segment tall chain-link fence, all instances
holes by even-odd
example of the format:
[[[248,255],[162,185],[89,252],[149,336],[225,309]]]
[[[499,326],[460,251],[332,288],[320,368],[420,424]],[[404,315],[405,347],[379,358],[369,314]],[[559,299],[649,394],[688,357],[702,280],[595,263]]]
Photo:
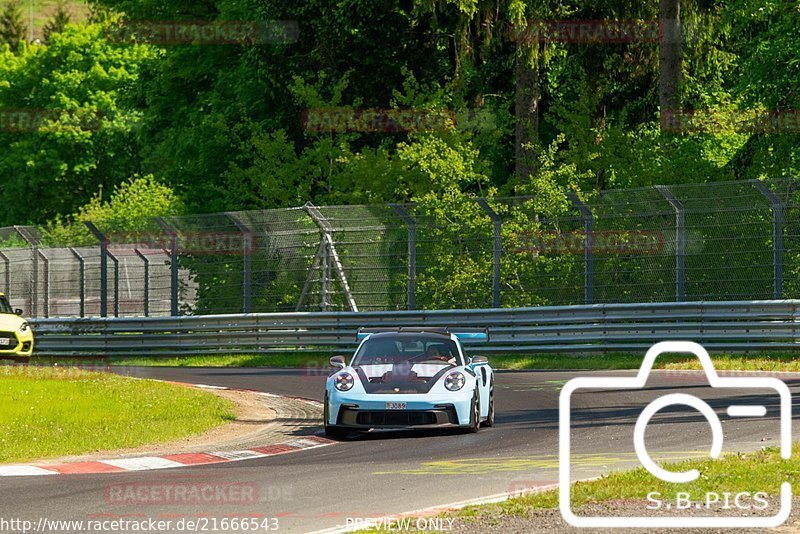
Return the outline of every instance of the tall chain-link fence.
[[[535,197],[471,199],[410,205],[304,206],[295,208],[147,219],[139,221],[89,223],[65,237],[43,227],[0,227],[0,291],[7,293],[12,304],[32,316],[151,316],[256,312],[481,308],[597,303],[800,298],[800,181],[782,180],[691,184],[611,191],[583,198],[571,194],[567,208],[557,217],[546,217],[535,210]]]

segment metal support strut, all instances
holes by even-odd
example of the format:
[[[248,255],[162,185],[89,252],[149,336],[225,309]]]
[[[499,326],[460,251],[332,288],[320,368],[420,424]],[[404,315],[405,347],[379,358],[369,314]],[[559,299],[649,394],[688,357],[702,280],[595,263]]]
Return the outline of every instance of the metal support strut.
[[[329,222],[315,206],[309,202],[303,206],[306,211],[320,228],[322,230],[323,242],[320,247],[325,247],[325,253],[322,258],[323,266],[323,302],[322,306],[324,310],[331,305],[326,301],[328,287],[326,287],[330,281],[330,277],[327,273],[332,268],[336,273],[342,286],[349,309],[354,312],[358,312],[358,308],[350,287],[333,238],[333,229]]]

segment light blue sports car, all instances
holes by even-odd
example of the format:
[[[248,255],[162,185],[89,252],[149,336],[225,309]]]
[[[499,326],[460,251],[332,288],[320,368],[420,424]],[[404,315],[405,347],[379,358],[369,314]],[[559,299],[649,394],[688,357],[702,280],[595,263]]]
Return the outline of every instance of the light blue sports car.
[[[485,357],[466,355],[461,343],[463,339],[488,340],[487,333],[431,328],[401,328],[361,329],[357,335],[361,342],[348,366],[343,356],[335,356],[329,361],[337,370],[327,379],[324,406],[325,433],[331,437],[342,437],[350,430],[361,431],[399,429],[459,428],[475,432],[482,426],[494,426],[494,374]]]

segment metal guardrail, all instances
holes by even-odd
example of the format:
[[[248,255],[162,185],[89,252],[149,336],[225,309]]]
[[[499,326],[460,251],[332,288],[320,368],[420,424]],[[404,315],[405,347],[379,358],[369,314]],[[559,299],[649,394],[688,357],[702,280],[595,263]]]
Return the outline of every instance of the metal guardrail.
[[[617,304],[506,309],[372,312],[334,312],[228,315],[154,318],[31,319],[36,334],[38,355],[61,356],[176,356],[221,353],[261,353],[295,351],[319,352],[338,348],[349,350],[355,346],[358,327],[407,326],[453,326],[489,328],[490,340],[472,347],[478,352],[564,352],[643,351],[656,342],[667,340],[689,340],[701,343],[710,350],[740,351],[800,348],[800,300],[764,301]]]

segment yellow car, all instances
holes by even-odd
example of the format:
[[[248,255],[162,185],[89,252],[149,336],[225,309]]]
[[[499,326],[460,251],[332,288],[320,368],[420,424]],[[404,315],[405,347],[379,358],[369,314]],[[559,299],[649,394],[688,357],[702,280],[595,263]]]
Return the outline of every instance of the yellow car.
[[[7,359],[25,362],[29,360],[33,350],[34,338],[32,330],[27,321],[21,317],[22,310],[13,310],[7,298],[4,294],[0,293],[0,360]]]

